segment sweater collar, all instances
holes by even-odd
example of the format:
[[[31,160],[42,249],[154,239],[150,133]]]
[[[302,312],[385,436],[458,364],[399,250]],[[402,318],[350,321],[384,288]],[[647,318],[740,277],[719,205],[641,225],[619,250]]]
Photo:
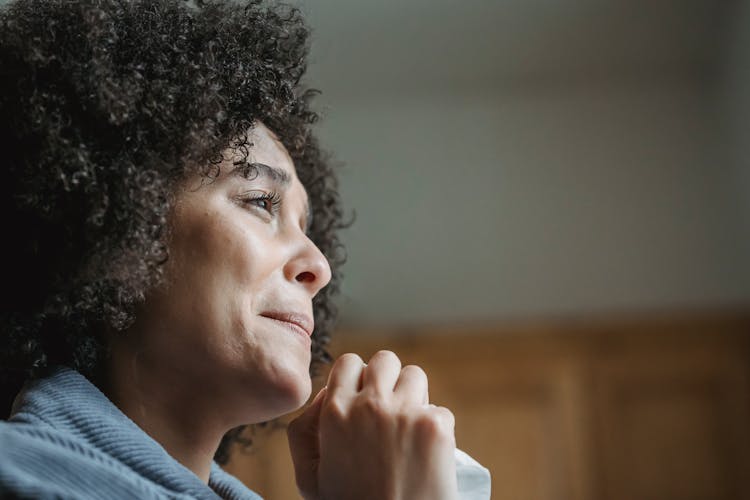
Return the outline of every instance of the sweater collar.
[[[197,498],[258,499],[259,497],[249,490],[238,480],[213,463],[208,485],[167,453],[164,448],[147,434],[113,404],[100,390],[81,374],[69,368],[57,368],[47,377],[29,382],[17,397],[10,420],[31,423],[42,423],[85,442],[124,464],[143,477],[172,491]]]

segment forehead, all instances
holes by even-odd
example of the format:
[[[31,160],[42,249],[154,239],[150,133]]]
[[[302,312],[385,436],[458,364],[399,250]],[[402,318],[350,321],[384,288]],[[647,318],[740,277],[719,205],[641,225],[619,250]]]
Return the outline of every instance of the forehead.
[[[265,175],[287,190],[300,192],[303,198],[307,201],[307,193],[297,176],[293,161],[285,147],[273,132],[262,123],[258,122],[255,127],[247,131],[247,139],[248,145],[246,158],[242,158],[240,151],[235,151],[238,160],[257,165],[261,169],[260,173]]]
[[[288,152],[276,135],[263,124],[258,122],[256,126],[247,132],[247,138],[249,143],[248,156],[248,161],[268,165],[284,171],[291,180],[296,180],[296,173],[293,162]]]

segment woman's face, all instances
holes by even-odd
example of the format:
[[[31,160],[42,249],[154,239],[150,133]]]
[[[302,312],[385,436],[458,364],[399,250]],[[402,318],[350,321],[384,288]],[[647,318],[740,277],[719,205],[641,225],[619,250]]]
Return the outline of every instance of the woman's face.
[[[265,126],[259,124],[248,134],[251,145],[248,162],[258,164],[243,176],[229,161],[222,164],[221,175],[212,183],[197,175],[184,183],[178,194],[171,217],[170,257],[166,269],[166,285],[148,297],[133,329],[139,337],[138,362],[166,381],[194,392],[197,401],[206,398],[218,406],[234,404],[233,408],[220,408],[242,423],[264,421],[296,409],[304,403],[310,392],[311,333],[313,328],[312,299],[330,280],[331,272],[325,257],[306,235],[308,200],[287,151]]]

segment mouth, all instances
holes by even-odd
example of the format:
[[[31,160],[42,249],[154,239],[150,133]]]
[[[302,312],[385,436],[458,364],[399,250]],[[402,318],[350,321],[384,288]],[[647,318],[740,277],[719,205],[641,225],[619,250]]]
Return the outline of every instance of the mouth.
[[[314,327],[314,321],[310,316],[303,314],[291,312],[267,311],[260,314],[260,316],[283,323],[309,338],[312,334]]]

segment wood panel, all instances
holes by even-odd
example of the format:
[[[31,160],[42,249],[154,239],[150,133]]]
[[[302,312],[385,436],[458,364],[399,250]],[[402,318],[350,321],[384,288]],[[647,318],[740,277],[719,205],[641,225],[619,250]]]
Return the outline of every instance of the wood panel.
[[[413,352],[413,362],[426,368],[430,381],[431,400],[452,409],[456,417],[456,432],[458,445],[491,469],[495,484],[503,486],[495,491],[495,499],[561,499],[582,498],[581,484],[575,481],[575,470],[580,470],[585,459],[581,454],[583,450],[572,445],[571,438],[582,433],[578,416],[579,404],[570,404],[577,399],[575,365],[559,351],[556,355],[535,352],[534,347],[524,346],[499,350],[488,345],[489,339],[471,339],[468,344],[472,353],[456,346],[450,349],[443,338],[438,343],[428,342],[429,347]]]
[[[747,357],[742,344],[722,342],[720,337],[699,341],[688,337],[669,346],[644,338],[640,346],[609,346],[594,359],[592,377],[594,382],[597,414],[596,436],[600,461],[599,491],[602,498],[617,499],[676,499],[715,500],[748,498],[747,485],[748,416]]]
[[[750,439],[747,428],[750,423],[750,316],[746,314],[723,314],[707,316],[654,317],[479,328],[434,328],[405,332],[341,332],[333,347],[333,353],[356,352],[366,359],[381,348],[396,351],[405,364],[420,364],[429,376],[431,401],[449,407],[456,416],[457,443],[491,470],[493,477],[493,499],[564,500],[652,499],[667,500],[750,500]],[[236,453],[229,469],[270,500],[297,499],[285,433],[278,432],[261,441],[252,454]]]

